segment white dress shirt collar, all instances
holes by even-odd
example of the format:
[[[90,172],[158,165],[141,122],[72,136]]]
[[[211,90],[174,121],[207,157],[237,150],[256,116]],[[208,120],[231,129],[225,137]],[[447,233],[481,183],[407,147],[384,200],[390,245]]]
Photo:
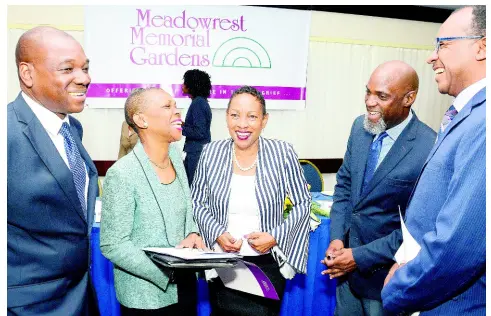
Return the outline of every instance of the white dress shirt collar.
[[[482,88],[486,87],[486,78],[484,78],[479,81],[474,83],[468,87],[466,88],[458,94],[453,103],[453,105],[458,112],[460,112],[463,108]]]
[[[70,125],[68,115],[66,115],[64,119],[60,119],[57,115],[35,101],[22,91],[22,96],[28,105],[34,113],[41,123],[42,125],[51,135],[56,136],[59,132],[63,123],[66,122]]]

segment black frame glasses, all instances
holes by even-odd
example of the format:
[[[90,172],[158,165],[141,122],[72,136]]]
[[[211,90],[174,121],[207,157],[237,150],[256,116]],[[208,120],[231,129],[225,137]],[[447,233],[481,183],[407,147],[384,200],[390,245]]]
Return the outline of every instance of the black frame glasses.
[[[468,39],[480,39],[486,37],[484,36],[458,36],[454,37],[437,37],[435,43],[435,50],[437,54],[440,48],[440,43],[443,41],[450,41]]]

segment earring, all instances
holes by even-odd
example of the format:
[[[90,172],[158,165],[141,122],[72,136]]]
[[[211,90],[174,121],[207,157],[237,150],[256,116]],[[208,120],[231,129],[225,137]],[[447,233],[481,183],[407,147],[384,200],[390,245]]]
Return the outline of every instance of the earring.
[[[143,128],[148,128],[148,126],[147,122],[144,122],[143,126],[145,127]]]

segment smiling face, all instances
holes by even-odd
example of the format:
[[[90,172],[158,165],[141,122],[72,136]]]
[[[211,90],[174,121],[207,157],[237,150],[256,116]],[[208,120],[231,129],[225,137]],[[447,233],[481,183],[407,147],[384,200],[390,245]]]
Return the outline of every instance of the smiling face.
[[[251,94],[246,93],[242,93],[235,96],[231,101],[226,113],[227,126],[230,134],[238,149],[245,150],[257,145],[257,141],[263,129],[266,125],[268,120],[268,114],[263,114],[263,108],[259,100]]]
[[[182,137],[182,123],[180,111],[177,109],[175,101],[170,94],[160,89],[152,89],[145,92],[145,105],[140,114],[135,114],[135,122],[138,122],[139,127],[146,126],[148,127],[143,129],[140,131],[150,137],[162,137],[169,142],[179,141]]]
[[[408,116],[410,108],[416,98],[417,90],[417,75],[412,68],[408,65],[398,61],[393,61],[381,65],[373,72],[366,87],[365,101],[367,113],[364,124],[367,131],[373,134],[378,134],[399,124]]]
[[[485,39],[463,39],[459,40],[440,41],[438,53],[435,49],[428,58],[427,63],[432,65],[435,75],[435,79],[437,83],[439,92],[443,94],[448,94],[455,97],[464,89],[485,76],[485,63],[483,68],[479,62],[482,57],[485,61],[485,48],[483,54],[482,46],[484,42],[484,49],[485,47]],[[472,21],[472,8],[465,8],[453,14],[444,22],[439,31],[437,37],[456,37],[474,35],[470,33]],[[483,75],[480,74],[484,71]]]
[[[45,38],[44,41],[40,40],[33,40],[32,43],[29,61],[22,61],[19,65],[19,71],[22,81],[21,86],[26,93],[39,103],[62,118],[67,114],[80,112],[83,110],[86,97],[86,93],[91,80],[88,73],[89,69],[89,62],[80,44],[68,35],[59,34],[47,37],[49,41]]]

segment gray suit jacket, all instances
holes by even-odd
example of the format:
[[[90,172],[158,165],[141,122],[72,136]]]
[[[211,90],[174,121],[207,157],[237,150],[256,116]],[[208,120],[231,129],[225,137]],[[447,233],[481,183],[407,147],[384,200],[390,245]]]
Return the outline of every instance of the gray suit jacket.
[[[182,190],[182,195],[175,197],[166,193],[143,148],[142,144],[138,142],[132,152],[120,159],[108,170],[104,183],[104,190],[102,200],[102,210],[100,244],[103,255],[113,262],[116,292],[119,302],[129,308],[150,309],[161,308],[177,302],[177,289],[175,284],[170,284],[167,272],[160,269],[147,257],[142,248],[147,247],[174,247],[190,233],[198,231],[193,218],[190,193],[189,187],[180,152],[174,145],[170,145],[169,152],[170,158],[176,171],[176,179]],[[173,207],[172,200],[177,198],[183,200],[186,206],[186,212],[181,215],[185,217],[185,225],[180,229],[175,229],[177,218],[169,213]],[[177,234],[168,234],[176,230]]]
[[[334,202],[331,211],[331,241],[337,239],[344,240],[346,248],[352,248],[354,257],[357,267],[349,276],[349,282],[353,291],[362,297],[380,300],[383,282],[390,268],[394,262],[393,257],[402,241],[400,227],[399,206],[404,216],[405,209],[411,192],[423,165],[435,141],[435,132],[419,120],[413,111],[414,116],[399,136],[388,153],[375,172],[364,193],[362,193],[362,185],[370,146],[374,137],[363,129],[363,116],[358,117],[353,124],[343,164],[337,174],[337,183],[335,187]]]
[[[89,178],[87,202],[88,217],[85,217],[79,201],[71,172],[60,155],[45,129],[20,94],[15,101],[7,105],[7,124],[8,128],[7,141],[7,220],[8,300],[7,307],[12,313],[23,315],[40,314],[50,312],[57,315],[83,315],[88,313],[87,307],[89,258],[89,235],[93,220],[95,201],[98,189],[96,168],[82,144],[82,126],[75,118],[69,116],[71,132],[87,168]]]

